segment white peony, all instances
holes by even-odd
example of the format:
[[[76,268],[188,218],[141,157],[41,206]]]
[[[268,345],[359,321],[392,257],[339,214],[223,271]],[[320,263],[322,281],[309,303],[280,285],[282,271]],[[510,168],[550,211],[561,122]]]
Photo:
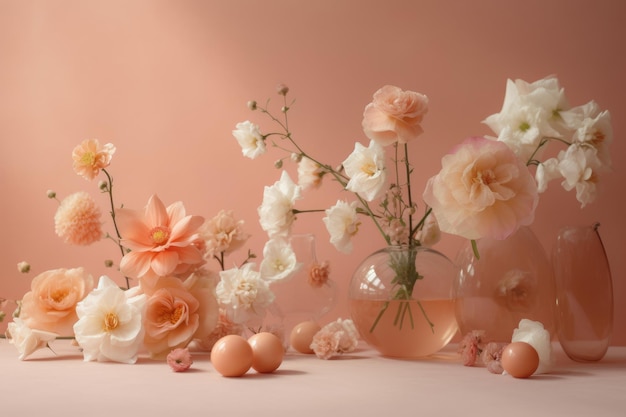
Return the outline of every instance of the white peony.
[[[143,317],[146,301],[146,295],[123,290],[107,276],[101,276],[97,287],[77,304],[76,311],[79,319],[74,325],[75,339],[82,349],[85,361],[111,361],[131,364],[136,362],[139,350],[142,345],[144,336]]]
[[[279,281],[288,278],[300,268],[303,264],[297,262],[296,256],[291,246],[287,240],[283,238],[277,237],[267,241],[263,250],[263,260],[260,265],[260,273],[262,278],[269,281]]]
[[[357,142],[353,151],[342,164],[346,173],[350,179],[346,187],[347,190],[354,192],[358,194],[367,201],[371,201],[378,197],[384,191],[384,187],[386,183],[385,156],[383,147],[376,142],[372,140],[367,148]]]
[[[266,147],[264,139],[260,131],[259,126],[249,121],[237,123],[236,129],[231,132],[241,147],[243,155],[251,159],[254,159],[266,152]]]
[[[301,187],[295,184],[286,171],[282,171],[280,180],[276,182],[271,186],[265,186],[264,191],[262,205],[258,209],[260,225],[270,238],[277,236],[285,237],[289,235],[290,229],[295,217],[293,210],[293,206],[296,200],[301,199]]]
[[[239,268],[236,267],[219,273],[221,279],[216,288],[216,293],[218,300],[225,308],[230,319],[237,324],[242,324],[247,322],[252,319],[262,318],[265,314],[266,310],[274,300],[275,296],[271,290],[267,281],[261,278],[261,274],[253,269],[255,263],[248,263]]]
[[[360,222],[358,221],[356,207],[357,202],[348,203],[344,201],[338,201],[335,205],[325,211],[327,216],[322,219],[330,235],[330,241],[340,252],[349,253],[352,251],[352,244],[351,239],[358,231]]]

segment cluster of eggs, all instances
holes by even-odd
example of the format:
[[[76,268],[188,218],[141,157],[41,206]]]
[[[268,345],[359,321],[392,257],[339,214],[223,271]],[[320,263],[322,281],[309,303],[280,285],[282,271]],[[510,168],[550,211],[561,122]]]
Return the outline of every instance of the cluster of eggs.
[[[278,369],[282,362],[285,350],[281,339],[272,333],[266,332],[259,332],[246,339],[239,335],[227,335],[218,340],[211,349],[211,361],[215,369],[222,375],[226,377],[240,377],[247,373],[251,368],[260,373],[271,373]],[[302,353],[312,353],[310,346],[314,336],[321,328],[316,322],[303,322],[294,327],[290,336],[290,343],[295,350]]]

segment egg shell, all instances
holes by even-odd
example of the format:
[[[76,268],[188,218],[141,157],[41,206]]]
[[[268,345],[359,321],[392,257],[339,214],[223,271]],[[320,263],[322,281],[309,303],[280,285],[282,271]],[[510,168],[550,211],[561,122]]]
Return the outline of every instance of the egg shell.
[[[539,363],[539,356],[536,350],[529,344],[525,342],[513,342],[506,346],[502,352],[501,361],[502,368],[510,375],[516,378],[528,378],[537,370]]]
[[[253,361],[253,352],[252,348],[246,339],[238,335],[228,335],[219,339],[214,345],[211,351],[211,361],[215,369],[221,374],[226,377],[238,377],[243,375],[251,368]]]
[[[252,348],[253,354],[252,368],[260,373],[270,373],[275,371],[281,365],[285,350],[281,340],[278,336],[268,332],[261,332],[251,336],[248,340],[248,342]]]
[[[290,343],[293,348],[300,353],[311,354],[315,352],[310,348],[314,335],[321,330],[320,325],[313,321],[306,321],[300,323],[293,328],[290,335]]]

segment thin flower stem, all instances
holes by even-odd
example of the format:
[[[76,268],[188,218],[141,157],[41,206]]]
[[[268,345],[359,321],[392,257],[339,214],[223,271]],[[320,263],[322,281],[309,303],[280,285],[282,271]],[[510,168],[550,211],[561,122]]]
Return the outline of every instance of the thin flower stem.
[[[408,219],[409,223],[408,228],[410,232],[413,232],[413,225],[412,227],[413,219],[413,205],[411,187],[411,168],[409,163],[408,152],[408,144],[404,142],[404,159],[406,172],[407,192],[407,196],[409,208],[409,214]],[[409,246],[412,247],[414,243],[414,236],[412,233],[409,237]]]
[[[107,191],[109,198],[111,208],[110,213],[118,240],[117,243],[120,249],[122,257],[124,256],[126,252],[125,249],[121,243],[122,238],[117,225],[116,218],[115,208],[113,196],[113,180],[111,176],[106,169],[101,169],[105,174],[107,178],[108,184]],[[130,289],[130,282],[129,278],[125,276],[125,278],[127,289]]]

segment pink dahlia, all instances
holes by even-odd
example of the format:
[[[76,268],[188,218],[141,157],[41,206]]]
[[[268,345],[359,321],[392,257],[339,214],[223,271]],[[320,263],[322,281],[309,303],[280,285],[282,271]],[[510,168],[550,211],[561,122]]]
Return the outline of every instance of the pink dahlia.
[[[54,217],[56,234],[63,239],[67,243],[79,245],[88,245],[101,239],[103,236],[101,225],[101,214],[100,210],[93,199],[88,193],[81,191],[67,196],[60,204]]]
[[[97,139],[87,139],[73,149],[72,155],[74,171],[86,179],[91,180],[97,176],[100,170],[107,167],[110,163],[112,156],[116,149],[114,145],[110,143],[101,146]]]
[[[175,202],[166,208],[162,201],[154,194],[150,198],[144,211],[119,208],[116,213],[116,218],[119,231],[122,238],[120,243],[131,251],[122,257],[120,264],[121,272],[128,277],[144,280],[148,285],[152,286],[158,277],[182,274],[189,271],[193,266],[198,266],[204,262],[202,254],[198,246],[201,245],[198,230],[204,222],[204,218],[200,216],[186,215],[184,206],[182,202]]]

